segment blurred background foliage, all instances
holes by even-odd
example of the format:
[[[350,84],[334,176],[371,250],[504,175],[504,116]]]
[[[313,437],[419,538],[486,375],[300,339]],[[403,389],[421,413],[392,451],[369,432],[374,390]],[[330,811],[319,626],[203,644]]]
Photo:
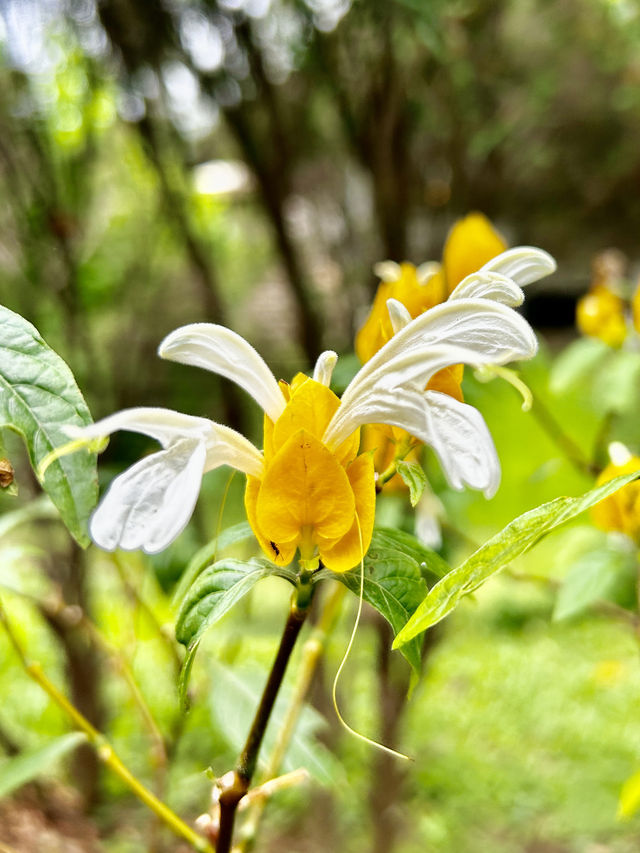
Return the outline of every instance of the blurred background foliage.
[[[184,322],[207,321],[230,325],[253,342],[279,376],[288,378],[328,346],[347,354],[374,292],[373,262],[438,259],[450,224],[471,209],[484,211],[512,244],[541,245],[557,257],[560,272],[529,291],[526,309],[550,346],[524,375],[545,407],[525,415],[512,388],[465,379],[465,397],[482,410],[496,440],[505,476],[495,500],[449,490],[430,459],[431,481],[447,511],[443,554],[452,561],[518,514],[545,500],[590,487],[609,438],[622,438],[638,453],[637,379],[602,350],[599,387],[568,359],[553,368],[553,354],[572,337],[574,299],[589,285],[592,255],[614,245],[637,264],[640,211],[640,7],[631,0],[199,0],[0,0],[0,302],[29,319],[71,366],[96,418],[130,405],[162,405],[224,421],[258,437],[259,415],[228,383],[199,371],[158,361],[154,351],[165,334]],[[346,612],[328,650],[305,725],[319,782],[275,799],[260,851],[497,851],[623,853],[639,848],[640,823],[614,820],[620,784],[640,765],[639,677],[636,648],[627,625],[597,610],[552,623],[556,589],[595,533],[584,519],[518,562],[517,573],[491,584],[436,633],[424,680],[403,712],[407,678],[401,662],[389,664],[389,634],[370,614],[348,666],[343,701],[356,727],[396,743],[417,758],[409,769],[394,767],[336,730],[327,691],[344,647],[350,618]],[[205,810],[209,784],[201,770],[227,771],[246,726],[238,708],[259,685],[272,656],[286,596],[277,581],[266,583],[208,639],[194,670],[194,708],[185,720],[179,717],[175,688],[179,653],[172,638],[171,590],[195,548],[214,535],[228,474],[209,474],[194,522],[170,550],[154,559],[80,552],[50,519],[3,536],[1,578],[27,645],[144,779],[166,791],[172,806],[193,816]],[[0,805],[0,841],[20,850],[129,852],[180,850],[82,749],[54,784],[38,783]],[[65,720],[19,672],[4,641],[0,661],[0,744],[8,756],[65,732]],[[141,454],[143,439],[116,436],[103,459],[105,480]],[[224,509],[223,526],[243,519],[241,478],[233,479]],[[391,497],[381,507],[382,521],[413,529],[404,503]],[[7,439],[24,500],[37,493],[17,446]],[[157,727],[154,731],[122,674],[133,674]],[[336,376],[345,382],[355,365],[347,355]],[[549,426],[548,411],[570,439],[569,446]],[[15,509],[15,498],[1,495],[0,511]]]

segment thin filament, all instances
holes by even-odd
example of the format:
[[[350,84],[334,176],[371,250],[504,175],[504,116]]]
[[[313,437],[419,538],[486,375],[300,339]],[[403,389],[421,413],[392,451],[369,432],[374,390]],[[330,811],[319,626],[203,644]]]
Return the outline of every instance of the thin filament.
[[[405,760],[411,760],[409,756],[392,749],[354,730],[344,719],[338,707],[337,698],[337,688],[338,682],[353,645],[361,616],[363,602],[364,584],[364,553],[360,521],[356,512],[356,520],[359,536],[361,553],[360,570],[360,583],[358,609],[355,621],[347,647],[334,679],[332,689],[332,700],[334,709],[340,723],[352,736],[383,752]]]

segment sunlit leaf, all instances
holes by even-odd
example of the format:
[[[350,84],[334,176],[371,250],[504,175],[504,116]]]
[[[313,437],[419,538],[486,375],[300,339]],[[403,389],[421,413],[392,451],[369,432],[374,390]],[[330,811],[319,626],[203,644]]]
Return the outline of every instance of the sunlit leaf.
[[[597,339],[585,337],[573,342],[562,351],[555,360],[551,369],[550,382],[550,388],[553,393],[561,395],[571,391],[576,384],[592,376],[595,369],[602,365],[603,361],[612,351],[605,343]]]
[[[93,420],[68,366],[43,340],[36,329],[19,315],[0,305],[0,427],[7,427],[22,435],[26,443],[31,463],[35,471],[45,457],[55,448],[68,442],[70,438],[63,428],[69,426],[85,426]],[[48,468],[41,482],[71,533],[82,546],[89,544],[87,529],[88,517],[97,500],[96,454],[79,452],[56,460]]]
[[[432,625],[440,621],[458,605],[462,598],[475,590],[494,574],[504,568],[513,560],[538,542],[544,535],[600,501],[637,477],[637,472],[616,478],[577,497],[561,497],[533,509],[515,519],[433,587],[394,641],[394,647],[399,647],[408,642]]]
[[[60,758],[72,750],[87,738],[82,732],[74,732],[62,736],[36,749],[26,751],[6,759],[0,763],[0,799],[48,770]]]
[[[427,484],[427,478],[421,466],[417,462],[403,461],[397,461],[396,468],[398,473],[409,489],[410,493],[410,500],[412,507],[416,506],[422,495]]]
[[[637,812],[640,807],[640,770],[626,780],[621,791],[618,804],[618,817],[624,819],[630,818]]]

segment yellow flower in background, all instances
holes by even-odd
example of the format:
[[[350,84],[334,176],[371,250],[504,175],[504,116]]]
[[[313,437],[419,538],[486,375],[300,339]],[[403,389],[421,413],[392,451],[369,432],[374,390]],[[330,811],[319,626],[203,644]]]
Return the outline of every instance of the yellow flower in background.
[[[593,507],[591,511],[592,519],[597,526],[606,531],[617,531],[625,534],[640,545],[640,481],[633,481]],[[601,485],[619,476],[640,470],[640,457],[632,455],[624,445],[614,442],[609,449],[611,462],[599,475],[596,485]]]
[[[355,348],[360,361],[365,364],[396,332],[388,307],[388,299],[395,299],[404,306],[410,318],[414,318],[446,300],[459,283],[507,248],[506,243],[482,213],[472,213],[454,223],[449,232],[444,246],[442,264],[428,262],[418,267],[406,262],[399,264],[389,261],[378,263],[373,270],[381,279],[370,313],[356,337]],[[373,450],[375,470],[383,473],[397,457],[415,462],[419,452],[416,441],[404,431],[384,425],[367,425],[364,430],[363,447]],[[431,378],[426,390],[440,391],[463,403],[461,384],[464,371],[463,364],[447,366]],[[407,488],[397,473],[383,487],[388,492]]]
[[[576,311],[576,324],[582,334],[599,339],[615,349],[623,345],[631,330],[630,320],[637,331],[640,331],[640,288],[636,289],[630,303],[625,296],[628,292],[628,285],[625,280],[626,258],[615,249],[608,249],[596,255],[593,261],[592,280],[588,292],[578,300]]]
[[[625,304],[622,298],[604,285],[598,285],[578,301],[576,311],[576,320],[578,328],[584,335],[598,338],[610,346],[616,348],[622,345],[627,335],[627,326],[625,316]]]
[[[484,214],[474,212],[457,221],[448,234],[443,251],[442,274],[447,292],[449,296],[458,284],[469,275],[477,271],[489,261],[507,249],[507,244]]]
[[[356,337],[355,350],[361,362],[365,363],[393,336],[394,331],[387,307],[387,300],[392,298],[403,304],[412,318],[445,301],[462,279],[483,267],[486,263],[506,249],[507,245],[483,214],[472,213],[454,223],[445,242],[442,264],[428,262],[417,267],[406,262],[400,264],[390,261],[378,263],[374,270],[381,279],[370,313]]]

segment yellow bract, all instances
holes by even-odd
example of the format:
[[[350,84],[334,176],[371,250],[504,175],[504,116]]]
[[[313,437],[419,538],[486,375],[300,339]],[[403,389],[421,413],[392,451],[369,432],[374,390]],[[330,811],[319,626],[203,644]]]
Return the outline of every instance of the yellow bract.
[[[586,335],[599,338],[612,347],[620,347],[626,338],[627,328],[625,317],[625,305],[623,299],[603,284],[599,284],[594,287],[583,297],[577,302],[576,320],[579,330]]]
[[[369,315],[365,323],[356,336],[355,347],[357,355],[362,363],[366,363],[394,334],[387,306],[387,300],[391,298],[398,300],[406,307],[413,319],[445,299],[446,295],[441,275],[438,273],[422,283],[418,279],[416,267],[412,264],[404,262],[400,265],[400,277],[392,281],[382,281],[379,286]]]
[[[457,221],[448,234],[443,253],[443,270],[448,295],[467,276],[477,271],[490,260],[507,249],[507,244],[484,215],[476,212]]]
[[[375,513],[375,488],[373,462],[370,454],[358,456],[359,432],[355,433],[333,452],[322,442],[322,436],[341,401],[329,388],[299,373],[290,385],[280,383],[288,405],[275,423],[264,416],[264,473],[262,479],[248,476],[245,500],[248,520],[267,556],[278,564],[287,565],[299,549],[302,560],[311,560],[317,554],[327,568],[340,572],[350,569],[361,560],[370,543]]]
[[[626,534],[640,545],[640,481],[634,481],[594,506],[591,511],[592,519],[597,526],[606,531],[618,531]],[[602,472],[597,481],[598,486],[618,476],[640,470],[640,458],[635,455],[622,464],[610,464]]]

